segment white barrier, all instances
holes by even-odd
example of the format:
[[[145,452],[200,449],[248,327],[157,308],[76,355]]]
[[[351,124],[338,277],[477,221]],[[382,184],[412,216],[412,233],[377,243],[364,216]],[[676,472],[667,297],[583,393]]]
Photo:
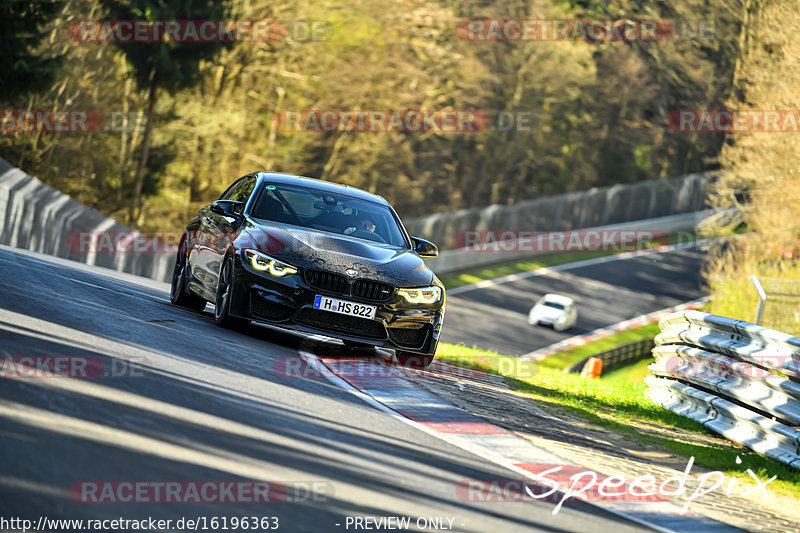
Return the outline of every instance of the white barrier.
[[[70,237],[91,232],[123,232],[129,238],[147,241],[151,240],[75,200],[15,167],[0,158],[0,244],[43,253],[163,281],[170,280],[174,261],[174,253],[97,252],[90,249],[82,250]]]
[[[422,217],[404,219],[404,223],[411,234],[420,236],[438,244],[442,250],[457,247],[452,241],[454,236],[464,231],[487,230],[502,230],[562,231],[597,227],[700,211],[706,208],[707,189],[709,183],[716,179],[716,173],[708,172],[590,189],[520,201],[507,205],[498,204],[430,215]]]
[[[649,396],[657,403],[677,413],[695,420],[730,439],[789,465],[800,468],[800,431],[793,428],[800,427],[800,338],[746,322],[695,311],[688,311],[667,317],[660,322],[661,333],[657,337],[653,354],[656,360],[649,367],[652,374],[646,378]]]

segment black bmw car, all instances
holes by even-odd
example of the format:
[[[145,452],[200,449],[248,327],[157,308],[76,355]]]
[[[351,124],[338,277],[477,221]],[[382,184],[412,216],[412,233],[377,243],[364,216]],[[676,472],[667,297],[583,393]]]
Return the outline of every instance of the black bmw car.
[[[394,349],[400,365],[427,366],[434,358],[445,311],[445,288],[420,257],[438,255],[436,245],[408,234],[393,208],[383,198],[355,188],[287,174],[258,172],[241,177],[215,202],[199,211],[188,225],[181,239],[172,280],[171,303],[201,311],[209,301],[215,304],[215,321],[225,327],[238,327],[254,321],[337,338],[352,346],[380,346]]]

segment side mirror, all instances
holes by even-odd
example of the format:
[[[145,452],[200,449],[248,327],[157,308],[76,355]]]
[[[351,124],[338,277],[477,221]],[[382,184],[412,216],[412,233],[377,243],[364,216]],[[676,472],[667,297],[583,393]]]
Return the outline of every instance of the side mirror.
[[[242,218],[241,212],[244,206],[243,202],[228,200],[217,200],[211,204],[210,209],[213,213],[227,217],[238,219]]]
[[[415,252],[419,255],[423,257],[434,257],[438,256],[438,248],[432,243],[426,240],[416,237],[411,237]]]

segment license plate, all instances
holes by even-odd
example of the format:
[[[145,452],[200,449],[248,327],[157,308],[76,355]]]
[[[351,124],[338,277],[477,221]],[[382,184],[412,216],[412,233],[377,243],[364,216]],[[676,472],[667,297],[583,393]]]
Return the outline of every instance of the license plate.
[[[319,295],[316,295],[313,306],[316,309],[324,310],[347,315],[370,319],[374,319],[377,308],[376,306],[361,304],[344,300],[337,299]]]

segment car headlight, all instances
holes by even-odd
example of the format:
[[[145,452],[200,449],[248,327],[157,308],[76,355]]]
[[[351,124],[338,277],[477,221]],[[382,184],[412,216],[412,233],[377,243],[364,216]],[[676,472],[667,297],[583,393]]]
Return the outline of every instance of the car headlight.
[[[409,303],[416,304],[422,303],[427,304],[432,304],[438,302],[441,298],[442,293],[441,288],[434,286],[414,289],[399,289],[397,293]]]
[[[270,274],[277,277],[282,277],[286,275],[297,273],[297,268],[252,249],[245,249],[244,253],[253,268],[259,271],[266,271]]]

